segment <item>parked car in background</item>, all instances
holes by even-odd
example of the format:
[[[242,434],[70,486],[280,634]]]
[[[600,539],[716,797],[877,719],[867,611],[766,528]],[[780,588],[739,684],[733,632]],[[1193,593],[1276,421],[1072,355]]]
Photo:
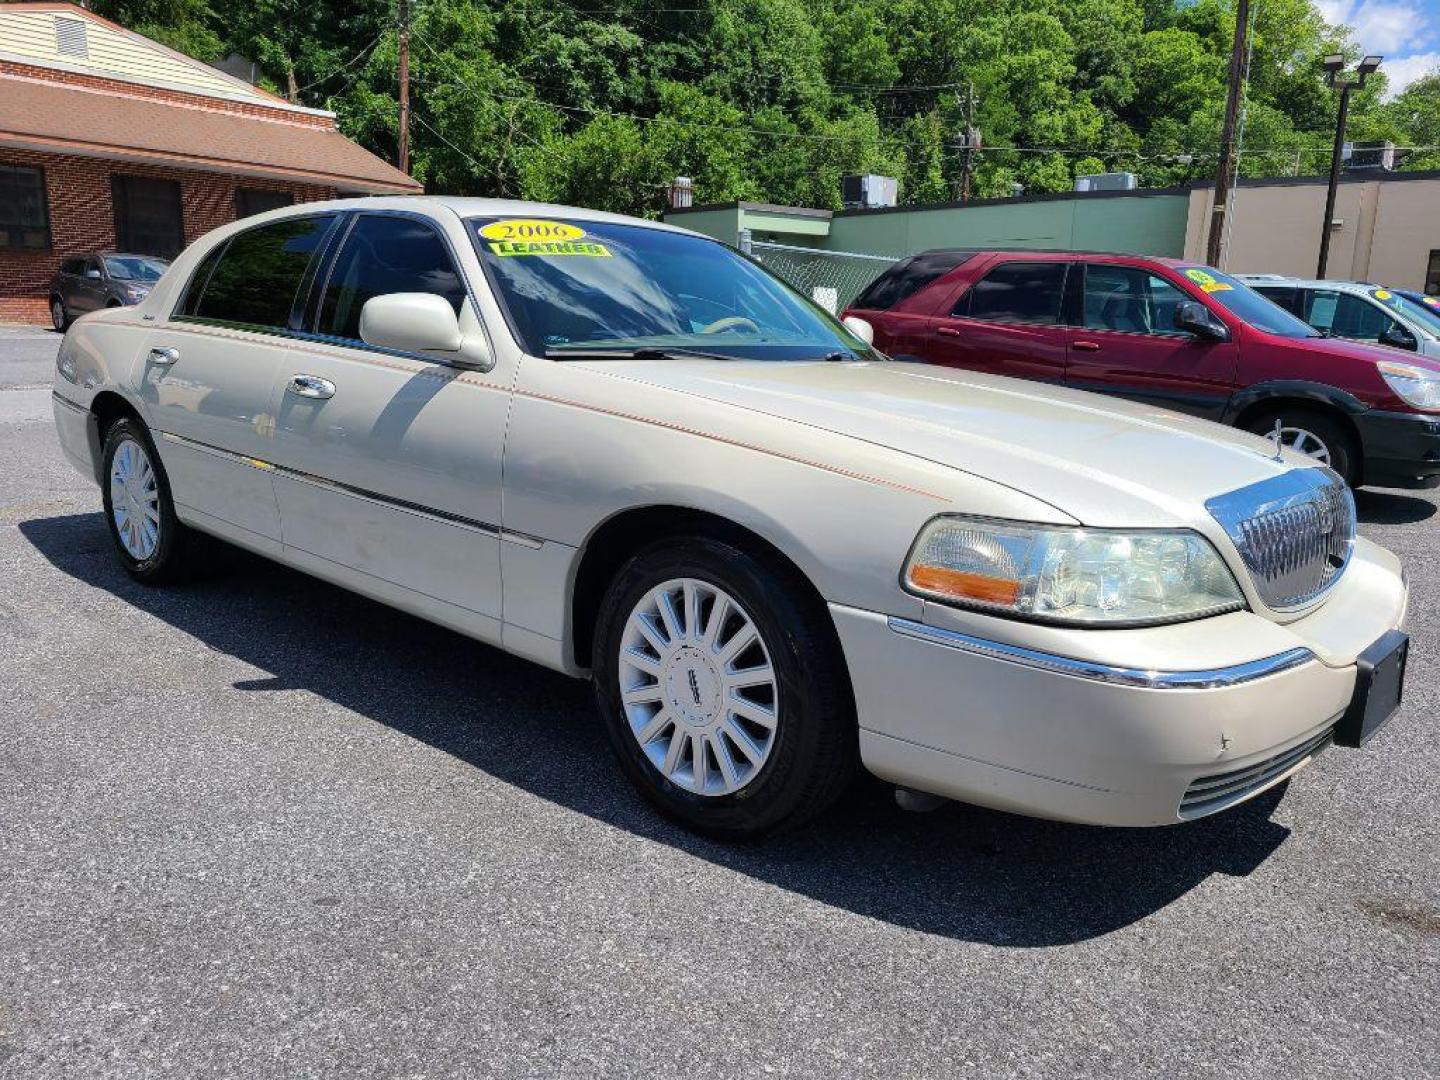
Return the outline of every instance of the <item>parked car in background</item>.
[[[1396,289],[1395,292],[1409,300],[1422,305],[1432,311],[1440,313],[1440,296],[1432,295],[1415,290],[1403,289]]]
[[[958,250],[934,250],[903,260],[871,284],[843,314],[869,327],[876,346],[894,356],[1048,382],[1129,398],[1269,435],[1335,469],[1350,483],[1412,488],[1440,486],[1440,361],[1418,354],[1403,356],[1393,348],[1326,336],[1233,276],[1181,260],[1104,253]]]
[[[1353,497],[1333,471],[1257,437],[1119,401],[886,359],[764,269],[717,241],[667,225],[585,210],[490,200],[411,197],[307,204],[225,226],[195,243],[141,305],[80,319],[59,348],[53,405],[64,453],[99,485],[119,563],[139,581],[159,585],[204,560],[206,535],[221,538],[571,675],[592,677],[602,720],[625,774],[660,808],[693,827],[726,837],[752,835],[813,815],[838,796],[858,763],[898,785],[1026,813],[1119,826],[1176,823],[1220,811],[1283,781],[1331,744],[1360,745],[1396,710],[1405,661],[1407,589],[1396,557],[1356,535]],[[554,767],[583,775],[587,741]]]
[[[1279,275],[1235,275],[1261,294],[1302,319],[1325,336],[1388,346],[1433,357],[1440,357],[1440,310],[1409,298],[1397,290],[1366,283],[1290,278]]]
[[[68,258],[63,262],[52,281],[49,300],[52,322],[56,330],[63,331],[76,316],[99,309],[132,305],[145,298],[170,264],[166,260],[146,255],[102,252],[84,256]]]

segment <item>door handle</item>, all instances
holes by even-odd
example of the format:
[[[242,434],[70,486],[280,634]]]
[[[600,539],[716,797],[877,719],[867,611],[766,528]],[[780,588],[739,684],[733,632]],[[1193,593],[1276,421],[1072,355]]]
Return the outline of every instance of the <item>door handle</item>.
[[[157,347],[149,349],[148,358],[149,363],[161,366],[170,366],[177,362],[180,357],[179,350],[172,347]]]
[[[297,374],[290,379],[286,388],[287,392],[306,398],[323,400],[334,397],[336,386],[328,380],[311,375]]]
[[[941,326],[936,329],[936,333],[940,335],[957,337],[962,336],[962,331],[956,328],[944,326]]]
[[[1071,342],[1071,347],[1078,351],[1084,351],[1095,352],[1100,351],[1101,346],[1097,343],[1092,341],[1081,340]]]

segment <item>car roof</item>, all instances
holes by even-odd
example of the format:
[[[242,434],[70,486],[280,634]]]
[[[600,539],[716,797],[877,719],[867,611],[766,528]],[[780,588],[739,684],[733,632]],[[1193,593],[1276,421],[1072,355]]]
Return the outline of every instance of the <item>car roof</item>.
[[[1333,289],[1331,290],[1361,293],[1380,287],[1372,283],[1339,280],[1292,277],[1276,274],[1235,274],[1235,278],[1250,285],[1280,285],[1291,287]]]
[[[917,256],[944,253],[960,256],[972,257],[976,255],[1060,255],[1086,258],[1104,258],[1130,260],[1145,263],[1161,264],[1170,267],[1197,267],[1205,264],[1193,260],[1131,252],[1057,248],[1022,248],[998,246],[994,247],[932,248],[903,257],[907,259]]]
[[[417,195],[350,198],[299,203],[252,216],[257,221],[276,220],[297,214],[349,210],[403,210],[437,215],[448,212],[463,218],[488,217],[530,217],[553,218],[642,226],[668,232],[699,236],[705,235],[663,222],[586,208],[556,204],[491,198],[447,196]]]

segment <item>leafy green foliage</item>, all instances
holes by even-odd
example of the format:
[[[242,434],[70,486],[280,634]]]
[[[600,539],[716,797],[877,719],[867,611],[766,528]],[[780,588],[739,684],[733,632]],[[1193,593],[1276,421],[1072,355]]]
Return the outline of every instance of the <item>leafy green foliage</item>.
[[[698,203],[745,199],[836,208],[841,175],[871,170],[898,176],[904,202],[955,198],[963,169],[959,139],[971,115],[986,144],[973,158],[972,193],[977,197],[1066,190],[1078,173],[1129,169],[1147,185],[1177,184],[1214,173],[1235,17],[1231,0],[416,0],[412,4],[412,171],[431,191],[544,199],[657,216],[673,176],[692,176]],[[96,11],[207,61],[236,52],[260,64],[267,88],[305,104],[332,109],[345,133],[392,161],[398,145],[396,0],[96,0]],[[1256,6],[1241,171],[1246,176],[1321,173],[1327,165],[1336,102],[1324,83],[1318,58],[1337,49],[1357,54],[1344,29],[1328,26],[1309,0],[1265,0]],[[1352,99],[1352,137],[1430,148],[1440,143],[1439,72],[1385,102],[1383,76]],[[1406,167],[1440,168],[1440,151],[1411,154]]]

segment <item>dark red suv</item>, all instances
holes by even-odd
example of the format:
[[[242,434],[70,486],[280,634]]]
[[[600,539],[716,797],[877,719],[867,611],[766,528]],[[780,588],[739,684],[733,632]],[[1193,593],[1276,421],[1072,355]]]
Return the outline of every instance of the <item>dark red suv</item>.
[[[934,250],[901,261],[870,285],[845,313],[871,324],[876,347],[893,356],[1054,383],[1136,399],[1269,435],[1279,425],[1285,443],[1324,461],[1353,483],[1412,488],[1440,486],[1440,365],[1408,351],[1327,338],[1243,283],[1212,268],[1162,258],[1077,252]]]

